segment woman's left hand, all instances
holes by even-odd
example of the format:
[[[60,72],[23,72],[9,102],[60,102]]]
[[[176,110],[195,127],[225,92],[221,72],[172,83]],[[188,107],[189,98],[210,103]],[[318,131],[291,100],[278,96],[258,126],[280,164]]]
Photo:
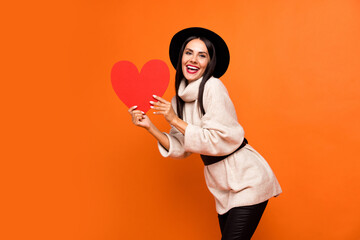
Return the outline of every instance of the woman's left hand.
[[[150,101],[150,104],[152,104],[151,108],[155,110],[154,114],[160,114],[164,115],[165,119],[171,124],[176,120],[177,116],[172,107],[171,103],[160,97],[155,95],[152,96],[159,102]]]

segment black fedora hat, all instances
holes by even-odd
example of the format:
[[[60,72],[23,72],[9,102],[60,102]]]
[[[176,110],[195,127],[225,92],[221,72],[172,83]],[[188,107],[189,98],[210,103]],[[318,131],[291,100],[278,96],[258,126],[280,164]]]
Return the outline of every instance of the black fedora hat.
[[[193,36],[198,37],[204,37],[213,43],[215,48],[216,56],[216,66],[213,75],[214,77],[219,78],[225,73],[228,67],[230,59],[230,56],[228,48],[225,42],[219,35],[214,32],[204,28],[196,27],[190,27],[192,28],[187,28],[180,31],[174,35],[170,43],[169,52],[171,62],[175,69],[176,69],[179,58],[180,50],[182,46],[186,39]]]

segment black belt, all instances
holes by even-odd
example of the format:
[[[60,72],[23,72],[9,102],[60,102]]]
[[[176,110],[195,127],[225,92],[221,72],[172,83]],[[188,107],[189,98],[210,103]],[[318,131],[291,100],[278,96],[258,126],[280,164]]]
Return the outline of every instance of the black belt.
[[[213,164],[222,160],[226,158],[237,151],[244,147],[244,146],[249,143],[245,137],[241,145],[233,152],[227,155],[223,156],[214,156],[204,155],[200,155],[204,164],[204,165],[208,165]]]

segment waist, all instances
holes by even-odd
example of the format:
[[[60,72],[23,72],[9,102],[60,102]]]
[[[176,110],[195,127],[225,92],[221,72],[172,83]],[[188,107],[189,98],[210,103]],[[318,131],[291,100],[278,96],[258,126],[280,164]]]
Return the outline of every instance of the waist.
[[[200,155],[202,160],[203,161],[205,166],[213,164],[222,160],[226,158],[239,150],[245,146],[248,142],[246,138],[245,137],[241,145],[233,152],[227,155],[221,156],[214,156],[204,155]]]

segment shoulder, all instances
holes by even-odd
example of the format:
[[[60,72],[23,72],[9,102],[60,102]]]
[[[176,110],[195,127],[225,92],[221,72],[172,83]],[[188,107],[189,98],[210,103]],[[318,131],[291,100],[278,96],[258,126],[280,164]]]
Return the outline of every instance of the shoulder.
[[[207,96],[207,94],[213,95],[214,94],[219,94],[224,93],[228,95],[228,92],[225,86],[220,79],[213,77],[212,77],[206,82],[204,90]]]
[[[206,84],[208,84],[214,86],[224,86],[224,85],[220,79],[214,77],[210,77],[212,78],[209,78]]]

